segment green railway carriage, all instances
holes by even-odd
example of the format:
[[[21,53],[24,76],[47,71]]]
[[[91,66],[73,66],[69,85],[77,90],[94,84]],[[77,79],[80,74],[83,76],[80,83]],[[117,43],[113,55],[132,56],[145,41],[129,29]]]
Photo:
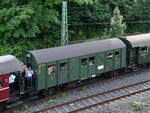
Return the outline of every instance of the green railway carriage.
[[[136,64],[142,64],[149,63],[150,61],[150,33],[146,33],[148,34],[135,35],[131,36],[127,36],[122,40],[124,40],[126,45],[127,45],[127,49],[128,53],[127,58],[128,58],[127,60],[129,65]]]
[[[126,67],[126,48],[125,44],[121,40],[117,38],[113,38],[113,39],[102,40],[77,44],[70,45],[59,47],[45,49],[30,51],[26,53],[25,57],[25,63],[29,64],[33,69],[35,73],[35,77],[34,75],[36,81],[35,84],[37,91],[51,87],[56,86],[62,85],[62,84],[74,81],[87,79],[90,78],[97,76],[99,74],[116,70]]]

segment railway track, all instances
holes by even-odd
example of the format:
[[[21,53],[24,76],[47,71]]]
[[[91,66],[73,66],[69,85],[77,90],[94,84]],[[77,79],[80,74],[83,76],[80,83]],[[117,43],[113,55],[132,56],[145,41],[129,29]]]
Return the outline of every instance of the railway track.
[[[109,82],[113,80],[116,80],[121,79],[126,77],[131,76],[135,74],[140,73],[147,71],[149,71],[150,69],[150,68],[146,68],[146,69],[139,70],[131,73],[130,71],[130,73],[126,73],[120,76],[113,77],[109,79],[101,81],[95,82],[91,84],[87,84],[86,86],[87,88],[90,87],[95,86],[101,84],[105,84],[103,83]],[[28,103],[33,104],[33,105],[37,103],[41,103],[45,101],[48,101],[50,99],[56,98],[62,95],[63,94],[59,93],[52,96],[49,96],[45,98],[39,100],[27,102],[27,103],[24,103],[19,106],[14,107],[10,109],[4,111],[3,113],[13,113],[11,112],[16,111],[20,109],[25,105],[23,104],[28,104]],[[63,92],[67,94],[72,94],[70,93],[81,90],[81,87],[77,87],[79,88],[75,88],[71,90],[70,90]]]
[[[51,113],[74,113],[89,109],[90,108],[106,103],[123,98],[127,96],[133,95],[137,93],[143,92],[149,90],[150,90],[150,80],[146,80],[144,81],[138,82],[134,84],[132,84],[118,88],[110,90],[104,92],[100,92],[92,95],[81,98],[71,101],[60,104],[50,107],[34,112],[35,113],[40,113],[44,112]]]

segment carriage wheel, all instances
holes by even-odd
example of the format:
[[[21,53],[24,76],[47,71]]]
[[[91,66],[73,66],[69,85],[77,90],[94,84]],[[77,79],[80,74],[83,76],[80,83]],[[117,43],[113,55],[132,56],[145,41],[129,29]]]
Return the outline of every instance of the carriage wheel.
[[[1,102],[0,105],[0,111],[1,113],[4,109],[6,105],[6,102]]]

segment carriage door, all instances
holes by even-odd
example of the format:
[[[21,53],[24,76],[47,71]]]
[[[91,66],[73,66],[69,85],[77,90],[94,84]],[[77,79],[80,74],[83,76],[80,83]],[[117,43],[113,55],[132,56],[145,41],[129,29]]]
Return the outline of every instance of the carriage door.
[[[57,83],[56,79],[57,81],[57,71],[56,62],[51,62],[53,63],[49,63],[47,69],[48,67],[47,71],[48,69],[47,80],[47,85],[48,87],[55,86]]]
[[[80,62],[80,79],[82,80],[87,78],[88,72],[88,59],[86,55],[85,57],[81,57]]]
[[[97,60],[96,58],[97,62],[97,74],[103,73],[105,68],[104,64],[105,66],[105,55],[102,51],[102,53],[99,53],[97,56]]]
[[[96,65],[95,67],[96,61],[96,57],[92,55],[90,56],[89,57],[89,74],[88,72],[89,76],[87,77],[95,77],[96,75]]]
[[[58,85],[61,84],[68,82],[68,61],[66,60],[62,60],[64,61],[59,61],[58,68]]]
[[[114,69],[119,69],[120,67],[120,57],[121,59],[120,54],[120,49],[116,50],[114,52]]]
[[[105,63],[105,72],[107,72],[113,70],[114,66],[113,68],[113,60],[114,54],[113,56],[113,51],[108,51],[107,53],[106,51],[105,58],[106,58]]]
[[[73,58],[69,60],[69,81],[74,81],[80,79],[79,76],[79,58]]]

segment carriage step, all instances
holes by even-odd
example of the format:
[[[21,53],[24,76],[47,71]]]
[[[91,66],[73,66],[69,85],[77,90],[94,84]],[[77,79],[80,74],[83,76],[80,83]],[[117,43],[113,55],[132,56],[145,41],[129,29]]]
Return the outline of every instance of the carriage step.
[[[23,104],[23,101],[18,101],[12,104],[6,106],[8,107],[5,108],[9,109],[15,107],[15,106]]]
[[[141,69],[139,68],[135,69],[131,71],[139,71]]]
[[[10,96],[9,101],[8,99],[8,103],[19,100],[21,98],[19,97],[18,97],[14,95],[15,96]]]

